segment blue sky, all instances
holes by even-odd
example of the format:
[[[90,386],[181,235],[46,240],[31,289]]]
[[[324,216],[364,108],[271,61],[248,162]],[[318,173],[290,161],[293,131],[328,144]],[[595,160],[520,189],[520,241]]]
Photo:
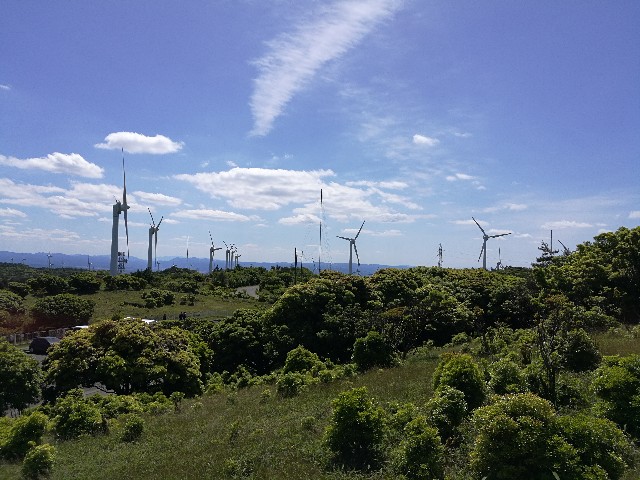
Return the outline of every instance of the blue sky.
[[[186,254],[208,258],[209,230],[216,245],[236,244],[241,262],[291,261],[296,247],[308,261],[348,262],[349,244],[335,236],[353,236],[365,220],[357,245],[362,263],[435,265],[439,243],[443,246],[445,267],[476,267],[483,240],[472,215],[490,235],[511,232],[509,236],[488,240],[487,264],[494,267],[500,255],[503,265],[527,266],[535,260],[541,240],[549,240],[550,231],[570,249],[601,232],[640,225],[640,1],[421,1],[415,0],[287,1],[73,1],[28,2],[9,0],[0,4],[0,251],[109,254],[114,197],[122,198],[122,148],[126,164],[130,254],[146,259],[150,208],[156,220],[164,216],[158,235],[158,258]],[[323,219],[323,246],[319,249],[318,226]],[[121,249],[126,238],[120,216]]]

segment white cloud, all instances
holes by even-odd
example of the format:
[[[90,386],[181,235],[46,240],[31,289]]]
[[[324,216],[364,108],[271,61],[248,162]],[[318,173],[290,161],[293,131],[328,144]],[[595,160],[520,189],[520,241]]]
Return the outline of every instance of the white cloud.
[[[104,169],[95,164],[86,161],[81,155],[74,153],[66,154],[55,152],[44,157],[21,159],[0,155],[0,165],[4,165],[21,169],[33,169],[42,170],[54,173],[63,173],[90,178],[102,178]]]
[[[380,237],[394,237],[403,236],[403,234],[400,230],[392,229],[390,230],[385,230],[381,232],[368,232],[371,236]]]
[[[629,214],[629,218],[632,219],[640,219],[640,211],[631,211]]]
[[[458,225],[473,225],[475,226],[476,224],[473,219],[468,219],[470,220],[456,220],[449,223],[452,223]],[[478,220],[475,221],[482,226],[487,226],[488,224],[486,221]]]
[[[131,132],[116,132],[108,135],[105,139],[105,143],[100,143],[95,145],[96,148],[107,149],[124,149],[126,152],[134,154],[140,153],[155,154],[163,154],[174,153],[182,149],[184,142],[175,142],[163,135],[147,136],[142,134]]]
[[[446,176],[446,180],[449,181],[456,181],[461,180],[466,181],[470,181],[475,179],[476,178],[472,176],[467,174],[461,173],[456,173],[452,175]]]
[[[290,203],[300,203],[319,197],[323,177],[335,176],[331,170],[300,171],[279,169],[247,168],[234,167],[228,171],[205,173],[175,175],[174,178],[191,183],[200,190],[209,194],[214,198],[224,198],[232,207],[237,208],[263,210],[276,210]]]
[[[399,181],[383,181],[377,182],[361,180],[362,181],[356,181],[346,182],[345,185],[358,187],[359,186],[372,187],[376,187],[388,189],[404,189],[408,187],[407,183]]]
[[[545,223],[540,227],[543,229],[554,229],[575,228],[589,228],[594,226],[590,223],[564,220],[559,221],[554,221]]]
[[[428,147],[432,147],[437,145],[440,141],[438,139],[418,134],[413,135],[413,143],[417,145],[423,145]]]
[[[0,90],[4,90],[7,91],[11,90],[11,86],[7,84],[0,84]]]
[[[0,208],[0,217],[18,217],[25,218],[27,215],[23,212],[15,209],[9,208]]]
[[[293,216],[289,217],[285,217],[278,220],[278,223],[285,225],[315,224],[319,224],[320,218],[317,216],[310,213],[303,213]]]
[[[255,62],[260,74],[254,81],[254,90],[250,103],[254,119],[253,135],[263,136],[270,132],[276,118],[281,115],[287,103],[309,83],[320,69],[329,62],[343,55],[357,44],[381,21],[390,16],[399,5],[398,0],[353,0],[342,2],[335,2],[325,8],[318,17],[311,21],[298,24],[292,33],[282,34],[267,44],[268,52]]]
[[[183,218],[199,220],[228,221],[239,221],[243,222],[250,221],[251,217],[236,213],[210,209],[194,209],[192,210],[184,210],[174,214],[178,219]]]
[[[158,193],[153,193],[138,191],[132,193],[141,200],[150,203],[158,205],[169,206],[177,206],[181,204],[182,200],[178,198]]]

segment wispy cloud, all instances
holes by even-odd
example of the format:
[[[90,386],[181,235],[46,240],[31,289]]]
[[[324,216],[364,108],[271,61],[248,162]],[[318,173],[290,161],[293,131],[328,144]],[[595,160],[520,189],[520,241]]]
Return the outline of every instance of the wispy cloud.
[[[263,136],[269,133],[276,118],[281,115],[285,107],[296,94],[303,90],[325,64],[344,55],[347,51],[355,46],[381,21],[393,14],[400,4],[397,0],[353,0],[349,1],[337,1],[325,8],[316,19],[298,24],[292,33],[284,33],[267,43],[268,53],[254,62],[260,73],[254,81],[254,90],[250,103],[254,119],[252,135]]]
[[[26,218],[27,215],[23,212],[22,211],[10,208],[0,208],[0,217],[17,217]]]
[[[191,210],[185,210],[175,213],[174,216],[180,218],[186,218],[198,220],[230,221],[240,221],[245,222],[251,220],[251,217],[237,213],[210,209],[195,209]]]
[[[4,90],[7,91],[11,90],[11,86],[7,84],[0,84],[0,90]]]
[[[157,205],[170,206],[177,206],[181,204],[182,200],[178,198],[158,193],[151,193],[139,191],[134,191],[134,195],[139,198],[143,201]]]
[[[414,134],[416,135],[413,135],[413,143],[417,145],[423,145],[421,146],[431,147],[435,146],[439,143],[438,139],[418,134]]]
[[[476,178],[472,176],[467,174],[461,173],[454,173],[456,174],[445,176],[446,180],[452,182],[460,180],[465,181],[471,181],[475,179]]]
[[[142,134],[131,132],[115,132],[107,135],[104,143],[99,143],[95,145],[96,148],[105,149],[124,149],[127,153],[138,154],[142,153],[151,154],[165,154],[174,153],[182,149],[184,142],[176,142],[167,137],[162,135],[148,136]]]
[[[631,211],[629,214],[629,218],[632,219],[640,219],[640,211]]]
[[[556,221],[548,222],[542,225],[541,228],[546,229],[555,229],[576,228],[590,228],[594,226],[590,223],[567,220],[562,220],[560,221]]]
[[[75,153],[66,154],[55,152],[44,157],[21,159],[0,155],[0,165],[4,165],[21,169],[31,169],[42,170],[54,173],[61,173],[90,178],[102,178],[104,169],[95,164],[89,162],[80,155]]]

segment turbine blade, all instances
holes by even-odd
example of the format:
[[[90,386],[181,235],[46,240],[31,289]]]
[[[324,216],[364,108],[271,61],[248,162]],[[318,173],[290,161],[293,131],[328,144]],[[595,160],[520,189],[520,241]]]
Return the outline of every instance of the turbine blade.
[[[508,233],[500,234],[489,236],[489,238],[495,238],[503,236],[509,235],[512,233],[510,232]]]
[[[149,213],[151,217],[152,222],[152,226],[155,227],[155,221],[151,212],[150,208],[148,208]]]
[[[353,244],[353,245],[357,260],[358,267],[359,265],[360,267],[360,263],[357,247],[354,241]]]
[[[478,263],[480,261],[480,257],[481,258],[484,251],[484,243],[483,245],[480,252],[478,259]]]
[[[346,237],[340,236],[335,236],[338,238],[344,239],[348,241],[351,241],[351,239]]]
[[[127,257],[129,257],[129,253],[128,244],[129,240],[128,229],[128,216],[127,211],[129,207],[127,203],[126,196],[126,174],[124,162],[124,153],[122,147],[123,161],[122,159],[123,173],[123,202],[121,207],[124,211],[124,216],[126,235],[127,253]]]
[[[486,234],[484,230],[480,225],[475,219],[476,218],[472,217],[473,220],[485,236]]]
[[[156,230],[157,232],[157,228],[158,230],[163,219],[163,216],[162,216],[157,226],[156,225]]]
[[[364,225],[365,221],[364,220],[359,230],[358,231],[358,232],[354,238],[354,241],[358,237]]]

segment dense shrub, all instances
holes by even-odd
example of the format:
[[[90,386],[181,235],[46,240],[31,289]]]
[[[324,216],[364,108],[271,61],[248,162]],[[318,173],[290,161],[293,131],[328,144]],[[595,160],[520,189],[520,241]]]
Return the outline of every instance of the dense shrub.
[[[39,363],[35,359],[30,357],[20,350],[12,345],[3,338],[0,338],[0,414],[10,408],[15,408],[21,410],[38,399],[40,395],[40,384],[42,379],[42,375]]]
[[[433,386],[435,391],[442,386],[450,386],[464,393],[466,403],[469,410],[470,411],[478,407],[483,403],[485,396],[485,384],[482,375],[478,366],[469,354],[443,354],[440,362],[436,368],[433,377]]]
[[[439,480],[444,478],[444,449],[436,429],[428,425],[425,417],[418,417],[407,424],[404,430],[405,435],[399,446],[394,464],[395,470],[408,479],[433,480]]]
[[[37,277],[31,278],[27,282],[31,291],[38,294],[56,295],[70,292],[70,287],[66,279],[56,275],[44,274]]]
[[[579,372],[593,370],[597,368],[601,360],[601,355],[596,344],[583,328],[567,332],[560,346],[559,351],[562,366],[567,369],[575,372]]]
[[[11,459],[23,457],[31,447],[32,444],[40,443],[42,437],[47,427],[48,419],[46,415],[40,412],[34,412],[28,415],[24,415],[13,421],[3,428],[6,431],[0,435],[0,457]]]
[[[161,307],[165,305],[172,305],[175,300],[175,294],[167,290],[151,289],[142,293],[141,297],[145,302],[145,308],[157,308]]]
[[[499,480],[516,479],[541,480],[551,478],[551,473],[555,472],[563,480],[580,478],[576,463],[576,452],[560,434],[554,409],[549,402],[529,393],[501,396],[494,404],[480,408],[474,412],[473,421],[475,436],[470,454],[470,467],[477,479],[483,477]]]
[[[489,370],[490,377],[489,386],[493,392],[497,394],[516,393],[524,391],[525,387],[525,378],[523,373],[519,366],[514,362],[506,358],[503,358],[490,365]]]
[[[126,414],[122,419],[123,424],[123,428],[121,437],[122,441],[127,442],[132,442],[138,440],[142,435],[144,428],[144,420],[139,415],[131,414]]]
[[[276,384],[277,393],[283,397],[292,397],[298,395],[306,386],[305,375],[298,372],[287,372],[279,375]]]
[[[5,290],[0,290],[0,311],[4,311],[10,314],[15,315],[23,313],[27,310],[26,309],[23,303],[23,297],[11,291]]]
[[[580,460],[580,464],[587,469],[595,470],[599,468],[605,471],[608,480],[617,480],[621,478],[627,467],[631,457],[631,447],[623,432],[612,421],[582,414],[580,415],[559,417],[559,423],[563,435],[572,446],[577,450]]]
[[[31,312],[39,327],[46,327],[53,328],[66,327],[81,324],[87,324],[91,318],[93,314],[95,303],[91,300],[84,299],[72,294],[65,293],[39,299],[32,308]]]
[[[637,438],[640,434],[640,355],[635,354],[624,357],[605,357],[603,365],[596,370],[593,385],[594,390],[599,399],[595,407],[596,411],[601,415],[613,421]]]
[[[102,283],[101,279],[94,273],[86,272],[80,272],[70,276],[68,281],[71,288],[78,294],[92,294],[99,291]]]
[[[103,418],[99,407],[89,399],[83,398],[82,390],[78,389],[70,392],[65,396],[58,399],[51,411],[53,418],[54,431],[59,438],[66,439],[73,439],[85,434],[96,434],[104,431]]]
[[[427,403],[426,407],[429,423],[436,427],[442,439],[447,440],[453,436],[467,414],[467,404],[464,398],[464,393],[454,388],[447,385],[443,385],[436,390],[433,396]]]
[[[308,350],[302,346],[298,346],[298,347],[290,351],[287,355],[283,369],[284,373],[293,372],[309,372],[315,369],[318,369],[324,366],[323,362],[319,359],[318,355]]]
[[[356,339],[353,348],[352,360],[360,371],[365,371],[374,367],[388,367],[394,363],[394,351],[392,347],[388,342],[385,337],[376,331],[369,331],[365,337]]]
[[[335,463],[340,466],[361,470],[375,469],[380,465],[382,458],[382,450],[385,433],[385,415],[383,410],[368,396],[366,386],[340,393],[338,397],[332,401],[333,410],[330,423],[325,432],[325,442],[331,453]]]
[[[23,477],[30,480],[37,480],[44,477],[48,477],[53,468],[55,460],[55,447],[49,444],[44,444],[35,446],[28,451],[24,459],[21,471]]]
[[[22,298],[25,298],[30,292],[30,288],[27,283],[19,282],[8,282],[7,289],[12,292],[18,295]]]
[[[143,277],[129,274],[123,274],[121,275],[113,276],[109,275],[105,276],[104,281],[106,290],[133,290],[138,291],[142,290],[147,286],[148,282]]]

